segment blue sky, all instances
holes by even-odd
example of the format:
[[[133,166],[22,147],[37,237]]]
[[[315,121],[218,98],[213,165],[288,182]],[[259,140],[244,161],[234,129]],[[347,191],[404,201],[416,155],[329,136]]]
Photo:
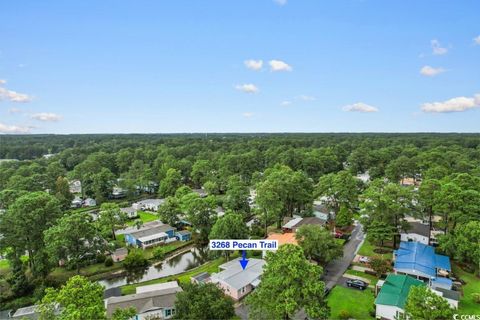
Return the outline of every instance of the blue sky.
[[[408,1],[361,0],[309,1],[294,0],[126,1],[26,1],[3,1],[0,5],[0,133],[63,133],[198,132],[478,132],[480,127],[480,1]]]

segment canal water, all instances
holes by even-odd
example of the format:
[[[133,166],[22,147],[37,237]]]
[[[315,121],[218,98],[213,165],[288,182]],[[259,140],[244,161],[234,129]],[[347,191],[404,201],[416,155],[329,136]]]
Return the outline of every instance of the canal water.
[[[200,247],[198,248],[193,248],[183,253],[171,258],[166,261],[153,265],[143,270],[134,273],[130,273],[125,276],[99,281],[97,282],[104,286],[106,290],[133,283],[139,283],[173,275],[179,274],[199,266],[207,262],[208,260],[208,247]]]

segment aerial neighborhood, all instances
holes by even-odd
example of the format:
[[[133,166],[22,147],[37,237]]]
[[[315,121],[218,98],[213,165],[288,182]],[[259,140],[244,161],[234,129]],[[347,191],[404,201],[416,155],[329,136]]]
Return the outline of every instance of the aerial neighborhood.
[[[442,157],[450,161],[479,162],[466,146],[454,156],[436,145],[446,137],[429,136],[423,148],[407,149],[412,158],[404,157],[405,137],[399,135],[394,146],[388,146],[387,137],[381,150],[392,157],[380,172],[373,158],[366,164],[363,155],[378,152],[368,136],[361,137],[365,144],[372,144],[370,151],[356,146],[346,153],[320,146],[328,158],[307,157],[318,147],[302,150],[304,159],[318,164],[306,170],[301,160],[297,165],[287,161],[289,152],[301,152],[293,147],[280,151],[269,144],[285,142],[281,136],[251,140],[277,153],[259,153],[232,137],[225,154],[209,154],[217,160],[204,160],[209,153],[201,137],[178,137],[191,153],[186,156],[182,146],[169,146],[169,138],[155,147],[158,154],[139,146],[134,157],[130,147],[113,146],[108,137],[95,137],[98,146],[110,151],[79,151],[69,148],[51,156],[0,163],[0,220],[1,246],[0,275],[2,319],[45,319],[65,316],[78,309],[89,318],[116,319],[195,319],[266,318],[376,319],[422,318],[422,312],[441,313],[436,319],[445,319],[445,315],[464,314],[478,310],[478,238],[479,218],[480,177],[473,173],[458,172],[442,167]],[[211,239],[276,240],[279,246],[271,250],[208,250]],[[431,154],[438,160],[424,168],[416,163]],[[288,296],[295,297],[294,307],[284,308],[283,301]],[[51,137],[44,144],[61,144],[63,137]],[[210,138],[213,145],[225,143],[222,136]],[[44,171],[43,180],[36,184],[30,179]],[[123,142],[135,144],[137,138],[131,137]],[[95,304],[99,307],[83,309],[85,304]],[[349,137],[337,136],[338,144]],[[243,145],[244,153],[233,151]],[[323,135],[313,136],[321,142]]]

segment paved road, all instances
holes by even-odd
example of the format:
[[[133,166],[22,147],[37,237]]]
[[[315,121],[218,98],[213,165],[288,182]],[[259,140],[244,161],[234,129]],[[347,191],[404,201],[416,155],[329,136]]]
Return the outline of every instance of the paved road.
[[[342,276],[350,265],[363,241],[365,236],[363,232],[361,223],[356,225],[352,232],[350,240],[344,245],[344,254],[342,258],[333,261],[327,265],[324,269],[324,274],[322,278],[324,282],[325,280],[327,290],[330,290],[339,282]]]
[[[324,270],[324,274],[322,279],[326,284],[326,289],[331,290],[336,284],[346,286],[346,278],[342,277],[354,258],[357,252],[364,240],[365,236],[362,229],[362,225],[357,223],[352,232],[350,240],[345,244],[343,249],[344,253],[343,258],[335,260],[326,266]],[[238,303],[235,307],[235,312],[238,317],[243,320],[248,319],[248,308],[242,303]],[[295,317],[295,319],[305,319],[305,314],[302,309]]]

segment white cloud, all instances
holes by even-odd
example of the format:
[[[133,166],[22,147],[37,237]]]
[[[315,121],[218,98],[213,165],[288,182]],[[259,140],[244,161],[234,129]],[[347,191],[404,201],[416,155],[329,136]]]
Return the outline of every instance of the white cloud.
[[[13,102],[27,102],[31,101],[31,97],[28,96],[28,95],[9,90],[4,87],[0,87],[0,101],[3,100],[7,100]],[[6,80],[0,79],[0,86],[4,86],[7,82]]]
[[[281,106],[288,106],[292,104],[291,101],[283,101],[279,104],[281,104]]]
[[[442,47],[439,41],[435,39],[433,40],[431,40],[431,45],[433,54],[436,55],[443,55],[447,53],[448,51],[448,49],[444,47]]]
[[[473,39],[473,40],[475,44],[476,45],[480,45],[480,35],[476,37]]]
[[[287,0],[273,0],[275,3],[281,6],[285,6],[283,5],[287,4]]]
[[[253,84],[242,84],[240,85],[236,85],[235,88],[240,91],[247,93],[258,93],[259,91],[259,89]]]
[[[263,61],[261,60],[255,60],[249,59],[251,60],[245,60],[244,63],[247,68],[253,70],[257,71],[261,69],[263,65]]]
[[[342,108],[344,111],[351,112],[357,112],[368,113],[377,112],[379,111],[377,108],[361,102],[360,102],[345,106]]]
[[[8,125],[1,123],[0,124],[0,133],[29,133],[31,129],[30,127],[26,127],[13,125]]]
[[[269,63],[272,72],[280,71],[292,71],[292,67],[283,61],[279,60],[270,60]]]
[[[31,114],[30,117],[37,120],[47,122],[54,122],[58,121],[62,119],[62,116],[59,115],[54,113],[50,113],[42,112],[44,113],[39,113]]]
[[[8,111],[8,113],[13,114],[18,113],[22,113],[23,111],[21,109],[17,108],[10,108]]]
[[[250,118],[253,117],[254,113],[250,112],[246,112],[241,115],[246,118]]]
[[[422,67],[419,73],[425,76],[429,76],[432,77],[444,72],[445,72],[445,69],[441,68],[442,67],[436,68],[427,65],[423,67]]]
[[[442,102],[438,102],[426,103],[422,104],[421,109],[423,112],[436,113],[462,112],[467,110],[476,108],[480,108],[480,94],[477,94],[473,97],[456,97]]]
[[[298,99],[305,101],[312,101],[316,100],[316,98],[312,96],[305,95],[301,95],[297,97],[299,98]]]

